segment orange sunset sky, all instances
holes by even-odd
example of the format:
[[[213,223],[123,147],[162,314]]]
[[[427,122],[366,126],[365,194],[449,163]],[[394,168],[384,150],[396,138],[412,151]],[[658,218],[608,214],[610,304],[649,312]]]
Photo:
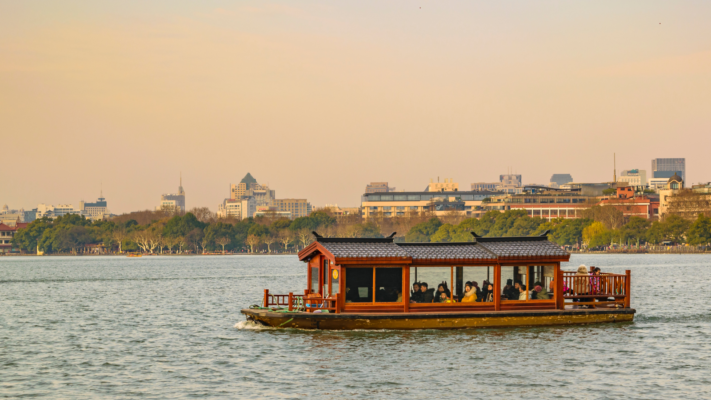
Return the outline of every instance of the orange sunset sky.
[[[58,204],[96,200],[102,183],[112,213],[155,208],[161,194],[176,191],[181,170],[189,208],[207,205],[212,211],[247,172],[276,191],[277,198],[307,198],[314,205],[356,206],[368,181],[387,181],[399,189],[422,190],[431,179],[451,177],[467,190],[471,182],[494,181],[510,168],[523,175],[524,183],[547,183],[553,173],[570,173],[577,182],[611,181],[613,152],[617,154],[617,170],[640,168],[650,172],[652,157],[686,157],[688,183],[711,181],[710,134],[711,122],[711,2],[705,1],[350,1],[273,2],[269,1],[0,1],[0,132],[3,160],[0,178],[0,203],[31,210],[39,203]]]

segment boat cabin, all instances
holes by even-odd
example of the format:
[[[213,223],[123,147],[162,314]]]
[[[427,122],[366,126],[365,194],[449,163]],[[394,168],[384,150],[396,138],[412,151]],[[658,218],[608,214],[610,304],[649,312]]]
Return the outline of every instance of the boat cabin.
[[[298,254],[299,260],[307,263],[307,288],[303,294],[273,295],[265,290],[263,306],[288,306],[289,311],[300,308],[307,312],[356,313],[405,313],[458,311],[559,310],[566,309],[565,300],[577,301],[577,305],[589,304],[629,307],[629,271],[624,275],[605,274],[597,278],[583,277],[561,270],[560,264],[569,260],[570,254],[557,245],[547,240],[547,235],[528,237],[479,237],[473,234],[473,241],[453,243],[395,243],[392,235],[387,238],[324,238],[313,232],[317,239]],[[476,282],[483,293],[474,301],[463,301],[466,282]],[[427,284],[427,288],[412,293],[414,283]]]

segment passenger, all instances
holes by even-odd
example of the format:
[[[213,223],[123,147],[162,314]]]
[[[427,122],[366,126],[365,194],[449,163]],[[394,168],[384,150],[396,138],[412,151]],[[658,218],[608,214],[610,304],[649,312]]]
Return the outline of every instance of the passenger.
[[[465,292],[463,297],[461,301],[462,303],[475,302],[477,301],[477,295],[476,290],[472,284],[471,282],[467,282],[465,286]]]
[[[588,295],[590,292],[589,276],[587,267],[584,265],[580,265],[574,278],[573,289],[575,295],[580,296]],[[578,298],[573,300],[575,302],[587,302],[587,299],[583,298]]]
[[[446,297],[446,298],[451,299],[451,294],[447,287],[446,283],[442,282],[444,283],[442,283],[438,285],[437,294],[435,299],[435,302],[442,302],[442,299],[441,294],[445,293]]]
[[[439,292],[440,295],[439,300],[440,303],[453,303],[455,302],[451,299],[449,297],[447,293],[448,292]]]
[[[400,289],[396,289],[397,296],[396,297],[396,302],[400,303],[401,302],[403,301],[402,292]]]
[[[513,288],[513,281],[512,279],[508,279],[505,286],[502,291],[502,299],[508,299],[510,296],[510,292]]]
[[[489,294],[488,292],[489,282],[486,280],[484,280],[482,286],[481,300],[479,301],[486,302]]]
[[[410,302],[413,303],[418,303],[421,297],[420,286],[419,282],[415,282],[412,286],[412,290],[410,294]]]
[[[520,293],[519,298],[518,300],[524,301],[522,300],[527,300],[527,296],[526,285],[520,284],[519,287]]]
[[[472,286],[475,291],[476,291],[477,299],[476,301],[481,301],[482,299],[482,290],[479,288],[478,283],[479,282],[473,281],[472,282]]]
[[[420,286],[420,290],[422,294],[421,297],[422,303],[432,303],[434,299],[434,289],[430,289],[428,288],[428,284],[425,282],[421,282]]]
[[[534,283],[535,286],[534,289],[536,292],[536,299],[546,300],[550,299],[548,292],[545,288],[541,283],[540,281]],[[540,290],[536,290],[536,288],[540,288]]]
[[[521,291],[521,286],[519,282],[516,282],[513,287],[509,292],[509,296],[506,298],[509,300],[519,300]]]
[[[493,285],[489,283],[486,287],[487,294],[486,297],[485,302],[493,302],[494,300],[494,290]]]

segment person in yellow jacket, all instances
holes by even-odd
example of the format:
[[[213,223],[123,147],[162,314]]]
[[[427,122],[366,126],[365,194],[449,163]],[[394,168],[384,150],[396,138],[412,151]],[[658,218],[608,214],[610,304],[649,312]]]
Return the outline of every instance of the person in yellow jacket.
[[[462,303],[467,302],[476,302],[477,300],[476,290],[471,283],[472,282],[466,282],[465,287],[465,291],[464,296],[461,301]]]

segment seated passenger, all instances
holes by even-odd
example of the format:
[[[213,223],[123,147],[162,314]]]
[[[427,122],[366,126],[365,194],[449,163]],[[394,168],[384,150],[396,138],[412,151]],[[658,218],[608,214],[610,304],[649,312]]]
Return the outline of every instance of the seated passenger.
[[[510,292],[513,288],[513,281],[512,279],[508,279],[505,286],[502,291],[502,299],[508,299],[509,297]]]
[[[439,298],[439,302],[442,303],[454,303],[454,300],[450,299],[447,293],[448,292],[439,292],[440,297]]]
[[[402,292],[400,289],[396,289],[396,299],[395,301],[399,303],[403,301]]]
[[[476,302],[477,300],[477,295],[476,291],[471,282],[466,282],[465,287],[465,292],[463,297],[461,301],[462,303],[469,302]]]
[[[410,295],[410,302],[413,303],[418,303],[422,302],[422,293],[420,290],[420,283],[416,281],[413,285],[413,289]]]
[[[487,302],[493,302],[494,300],[494,290],[493,285],[489,283],[486,287],[486,293],[487,291],[486,297],[484,301]]]
[[[423,303],[432,303],[434,299],[434,289],[430,289],[428,288],[428,284],[425,282],[421,282],[420,286],[420,290],[422,294],[421,301]]]
[[[548,292],[545,288],[540,281],[534,283],[535,286],[534,289],[536,291],[536,295],[535,298],[537,299],[546,300],[550,299]],[[540,287],[540,290],[535,289]]]
[[[506,298],[509,300],[519,300],[521,291],[520,284],[519,282],[516,282],[513,287],[509,292],[509,296]]]
[[[484,280],[482,286],[481,296],[479,297],[480,299],[480,301],[485,302],[487,298],[489,293],[488,292],[489,282],[486,280]]]
[[[482,290],[479,288],[478,283],[479,282],[473,281],[472,282],[473,289],[476,290],[477,300],[475,301],[481,301],[482,297]]]
[[[434,302],[442,302],[442,299],[441,294],[443,294],[443,293],[448,295],[448,290],[446,290],[446,285],[442,283],[438,285],[436,296],[434,300]]]
[[[527,300],[527,298],[526,285],[521,284],[520,287],[520,293],[518,301],[519,300]]]

